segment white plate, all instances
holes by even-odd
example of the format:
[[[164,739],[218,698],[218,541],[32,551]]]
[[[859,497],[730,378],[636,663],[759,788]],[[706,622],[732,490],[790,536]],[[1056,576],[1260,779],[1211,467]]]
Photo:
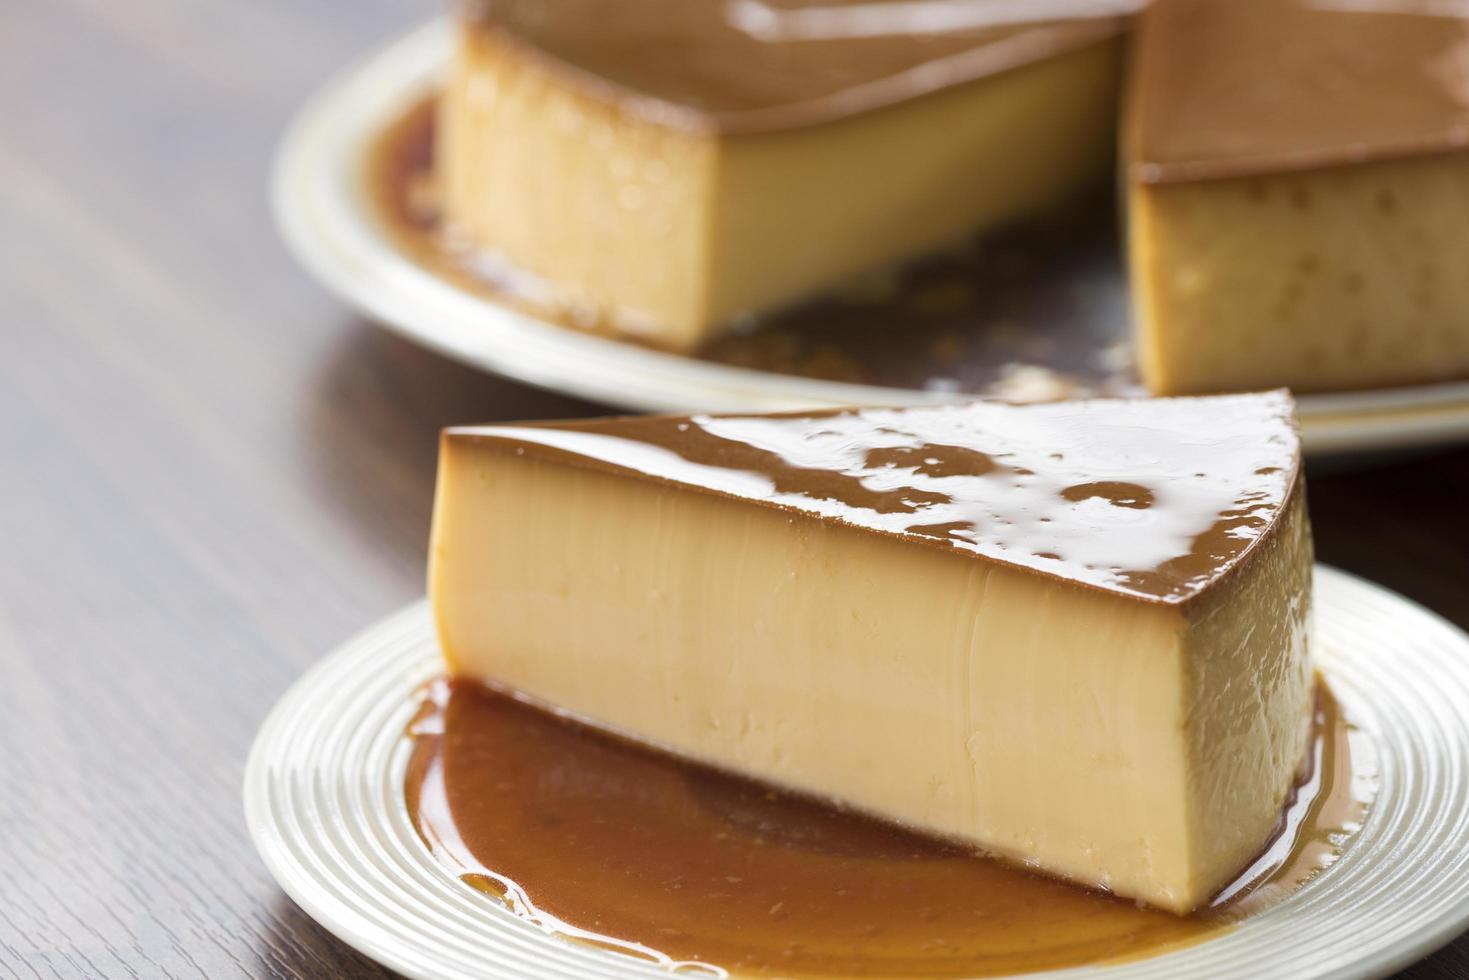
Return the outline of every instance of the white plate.
[[[543,931],[444,870],[418,838],[404,801],[403,788],[410,745],[402,733],[416,709],[417,687],[441,669],[427,605],[419,602],[359,635],[311,670],[287,693],[263,724],[246,767],[244,794],[248,828],[267,866],[286,892],[312,917],[360,952],[410,977],[441,980],[493,977],[653,978],[668,973],[631,956],[575,945]],[[1172,954],[1120,966],[1082,968],[1027,976],[1081,978],[1359,978],[1380,976],[1434,950],[1469,924],[1469,636],[1395,594],[1329,567],[1316,569],[1320,665],[1348,716],[1365,733],[1380,766],[1380,789],[1362,830],[1349,841],[1341,858],[1288,899],[1216,938]]]
[[[494,303],[448,282],[404,255],[376,219],[363,174],[369,146],[390,124],[434,89],[450,54],[448,23],[437,21],[409,35],[337,78],[303,108],[279,147],[273,182],[273,207],[287,243],[310,271],[347,301],[403,336],[471,365],[543,387],[637,411],[755,411],[851,404],[891,405],[952,400],[954,395],[820,380],[729,366],[672,355],[573,331]],[[1469,381],[1396,389],[1300,397],[1299,408],[1306,451],[1315,455],[1395,450],[1469,440]]]

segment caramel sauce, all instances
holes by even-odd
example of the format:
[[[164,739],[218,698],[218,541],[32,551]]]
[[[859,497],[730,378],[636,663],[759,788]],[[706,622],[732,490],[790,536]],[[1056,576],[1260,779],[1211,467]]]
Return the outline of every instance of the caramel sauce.
[[[1118,247],[1114,201],[1107,195],[1068,203],[1053,216],[1043,216],[903,268],[864,276],[828,297],[762,317],[710,342],[692,356],[710,362],[828,380],[981,395],[1020,401],[1143,393],[1133,365],[1126,283]],[[383,133],[367,159],[367,185],[379,222],[399,250],[413,262],[469,292],[573,329],[613,337],[607,326],[536,301],[538,293],[447,235],[441,227],[433,169],[436,100],[430,98],[415,106]]]
[[[1469,145],[1469,104],[1464,95],[1464,45],[1469,22],[1464,6],[1379,0],[1161,0],[1145,8],[1133,46],[1129,153],[1131,178],[1152,184],[1266,175],[1409,157],[1463,152]]]
[[[572,86],[632,113],[648,112],[665,124],[730,132],[758,132],[808,126],[885,106],[1133,33],[1130,117],[1137,128],[1133,177],[1149,182],[1235,177],[1460,151],[1469,145],[1469,114],[1462,69],[1466,14],[1462,4],[1384,0],[1154,0],[1150,3],[1037,5],[1033,20],[1006,15],[1005,4],[920,2],[844,0],[639,0],[468,0],[463,23],[469,32],[512,39]],[[1135,25],[1114,15],[1125,9],[1142,9]]]
[[[1299,445],[1286,392],[1199,398],[1111,400],[1017,406],[990,402],[892,409],[866,408],[763,415],[652,416],[449,428],[446,439],[498,446],[501,450],[714,494],[973,557],[1001,561],[1065,581],[1162,603],[1188,603],[1222,580],[1274,532],[1298,487]],[[1128,476],[1127,480],[1095,481],[1098,472]]]
[[[470,682],[440,680],[425,689],[422,709],[409,729],[414,744],[406,783],[407,805],[424,840],[448,869],[549,931],[699,975],[951,977],[988,976],[1146,957],[1200,942],[1286,897],[1333,859],[1363,818],[1374,785],[1371,759],[1324,684],[1319,686],[1315,736],[1307,771],[1285,809],[1278,837],[1207,910],[1182,918],[979,857],[967,849],[667,756],[548,713]]]
[[[515,44],[518,58],[533,58],[563,84],[633,115],[649,115],[664,125],[728,133],[760,133],[816,125],[888,106],[1059,56],[1075,49],[1115,40],[1127,25],[1116,9],[1100,10],[1089,0],[1075,0],[1038,18],[972,4],[934,16],[932,5],[891,3],[876,11],[883,23],[874,25],[871,0],[745,0],[741,3],[675,0],[470,0],[461,6],[467,43]]]

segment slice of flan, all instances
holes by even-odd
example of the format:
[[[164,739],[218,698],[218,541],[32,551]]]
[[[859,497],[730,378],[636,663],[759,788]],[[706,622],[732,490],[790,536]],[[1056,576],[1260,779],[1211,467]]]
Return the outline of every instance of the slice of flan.
[[[1112,166],[1122,21],[1107,16],[988,27],[983,6],[962,4],[969,26],[945,16],[928,28],[919,15],[934,16],[933,3],[763,2],[756,0],[475,0],[464,5],[453,64],[441,101],[437,156],[444,214],[449,227],[521,291],[577,320],[670,348],[689,349],[742,318],[834,287],[855,274],[910,258],[1053,203],[1088,183],[1104,183]]]
[[[1125,153],[1129,193],[1130,259],[1141,371],[1151,392],[1175,394],[1287,385],[1298,392],[1399,385],[1469,376],[1469,71],[1469,8],[1462,4],[1365,3],[1360,0],[1156,0],[1140,15],[1133,48]]]
[[[1308,644],[1312,554],[1291,401],[1284,393],[1206,398],[832,411],[805,415],[656,417],[447,429],[443,438],[430,558],[430,593],[448,669],[669,752],[976,846],[991,854],[1182,914],[1202,904],[1239,873],[1271,836],[1304,754],[1313,689]]]

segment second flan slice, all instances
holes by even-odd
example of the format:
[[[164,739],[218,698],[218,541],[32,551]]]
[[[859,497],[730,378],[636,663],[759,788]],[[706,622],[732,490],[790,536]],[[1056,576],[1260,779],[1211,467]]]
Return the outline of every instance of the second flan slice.
[[[1132,288],[1141,374],[1150,392],[1184,394],[1285,385],[1298,393],[1438,382],[1469,376],[1469,90],[1465,40],[1469,35],[1469,8],[1452,4],[1325,2],[1321,0],[1154,0],[1137,19],[1124,137]]]

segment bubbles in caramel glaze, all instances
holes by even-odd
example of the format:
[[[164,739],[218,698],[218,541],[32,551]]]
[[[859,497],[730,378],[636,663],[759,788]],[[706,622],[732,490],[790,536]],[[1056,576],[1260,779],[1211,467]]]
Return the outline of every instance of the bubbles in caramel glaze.
[[[1236,564],[1269,527],[1295,487],[1299,448],[1288,394],[1142,400],[1105,400],[1024,406],[988,403],[906,409],[867,409],[791,415],[666,417],[459,429],[455,433],[511,444],[518,452],[534,452],[819,516],[834,522],[1007,562],[1102,589],[1168,602],[1184,602]]]
[[[1152,506],[1154,499],[1153,493],[1147,488],[1136,484],[1117,481],[1098,481],[1066,487],[1061,493],[1062,497],[1071,502],[1078,503],[1095,498],[1104,500],[1112,506],[1140,509],[1146,509]]]

